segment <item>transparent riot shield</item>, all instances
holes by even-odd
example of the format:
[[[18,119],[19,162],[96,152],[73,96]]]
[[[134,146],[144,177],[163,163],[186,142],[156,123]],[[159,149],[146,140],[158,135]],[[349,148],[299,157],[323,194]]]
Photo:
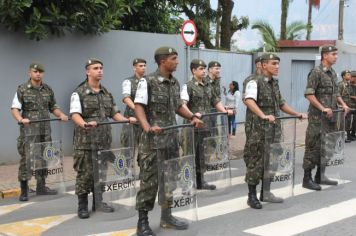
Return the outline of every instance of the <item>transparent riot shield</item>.
[[[154,143],[157,153],[159,186],[158,201],[162,208],[172,212],[173,216],[189,224],[191,222],[197,220],[197,205],[195,171],[194,148],[193,142],[194,140],[194,131],[192,125],[188,124],[171,126],[163,128],[163,133],[154,136]]]
[[[266,121],[264,124],[265,135],[264,154],[264,168],[262,186],[263,199],[268,202],[273,196],[283,199],[293,196],[294,180],[295,152],[296,126],[296,119],[300,117],[290,116],[288,117],[282,117],[276,118],[276,123],[270,123]]]
[[[218,190],[227,190],[227,188],[231,186],[231,172],[229,154],[228,129],[228,119],[226,113],[217,112],[213,113],[203,114],[202,119],[204,123],[204,128],[199,129],[195,129],[195,139],[197,174],[197,185],[198,189],[213,190],[218,193]]]
[[[320,177],[321,184],[325,184],[324,180],[328,179],[335,183],[331,185],[336,185],[342,183],[342,176],[344,163],[345,159],[344,155],[345,135],[345,118],[343,110],[334,110],[331,118],[330,118],[323,114],[321,120],[321,140],[320,173],[317,173],[316,179]]]
[[[127,122],[109,121],[104,122],[100,122],[97,127],[91,129],[91,141],[93,166],[94,188],[93,201],[95,210],[100,211],[101,208],[111,208],[112,211],[115,211],[115,219],[122,219],[134,216],[136,212],[135,210],[136,184],[134,162],[133,126]],[[121,138],[125,138],[125,142],[122,142]],[[124,136],[121,132],[125,132]]]
[[[23,125],[24,139],[24,147],[26,159],[27,177],[29,184],[30,194],[40,195],[49,197],[50,199],[62,196],[66,191],[64,179],[64,171],[62,145],[62,122],[59,122],[59,118],[51,119],[33,120],[27,125]]]

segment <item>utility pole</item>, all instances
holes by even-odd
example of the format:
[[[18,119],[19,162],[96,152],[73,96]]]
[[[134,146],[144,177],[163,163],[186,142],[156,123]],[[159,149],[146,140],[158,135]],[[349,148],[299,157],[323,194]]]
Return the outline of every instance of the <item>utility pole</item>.
[[[338,40],[343,40],[343,35],[344,31],[343,24],[344,12],[345,0],[340,0],[339,3],[339,13],[338,30]]]

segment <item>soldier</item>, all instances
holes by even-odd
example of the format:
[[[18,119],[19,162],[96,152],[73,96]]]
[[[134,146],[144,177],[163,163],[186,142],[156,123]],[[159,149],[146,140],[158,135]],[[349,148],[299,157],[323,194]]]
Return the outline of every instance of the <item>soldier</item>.
[[[55,96],[53,90],[47,84],[43,83],[43,79],[45,70],[43,66],[37,62],[32,62],[29,67],[28,76],[31,78],[27,82],[18,86],[17,91],[12,102],[11,111],[12,115],[16,121],[22,123],[20,127],[20,135],[17,140],[18,151],[21,157],[19,167],[18,178],[21,188],[21,194],[19,198],[20,201],[28,201],[28,181],[30,176],[31,176],[26,165],[25,136],[25,126],[29,125],[32,119],[45,119],[50,118],[50,113],[52,113],[63,121],[67,121],[68,117],[60,110],[60,108],[56,102]],[[57,194],[57,192],[45,186],[45,176],[36,174],[37,185],[36,186],[36,195],[52,195]],[[51,138],[49,133],[35,138],[40,139],[39,142],[49,141]]]
[[[262,74],[254,76],[246,85],[244,98],[244,102],[249,110],[251,111],[251,115],[246,122],[251,123],[251,130],[247,133],[247,139],[244,154],[246,166],[247,170],[245,180],[248,184],[249,191],[247,204],[252,208],[261,209],[262,206],[256,195],[256,187],[263,176],[264,166],[264,157],[266,150],[264,150],[265,146],[265,135],[264,122],[276,123],[276,117],[280,116],[280,110],[288,114],[298,116],[304,119],[306,115],[295,111],[288,105],[281,95],[278,82],[279,81],[273,77],[278,75],[280,58],[276,54],[267,53],[262,55],[261,59],[262,67]],[[269,190],[270,186],[261,186],[264,188],[261,191],[260,200],[268,202],[277,203],[283,202],[283,199],[275,197]],[[278,129],[277,123],[275,129]]]
[[[351,107],[351,100],[350,96],[352,92],[352,88],[350,82],[351,77],[351,73],[349,70],[345,70],[341,72],[342,79],[343,80],[338,83],[338,91],[344,102],[350,107]],[[351,113],[350,113],[345,116],[345,128],[347,135],[345,141],[345,143],[350,143],[350,142],[355,140],[355,138],[351,137]]]
[[[190,67],[193,77],[188,83],[183,86],[181,93],[181,98],[184,102],[188,109],[195,113],[203,114],[206,113],[210,113],[211,107],[215,107],[217,111],[222,112],[227,112],[231,115],[233,114],[233,110],[226,110],[220,100],[211,84],[205,80],[204,81],[206,64],[203,60],[193,59],[191,62]],[[212,190],[216,189],[216,185],[210,185],[205,181],[203,176],[206,169],[205,164],[205,159],[203,155],[203,139],[208,136],[210,136],[210,134],[199,132],[196,128],[195,132],[194,139],[196,155],[195,154],[196,162],[197,189],[207,189]]]
[[[178,53],[174,48],[168,47],[160,47],[155,52],[155,60],[158,65],[157,71],[147,76],[147,78],[142,78],[138,86],[135,99],[135,114],[143,129],[140,140],[139,148],[140,186],[136,201],[136,209],[138,210],[139,216],[137,227],[137,235],[142,236],[155,235],[149,225],[148,218],[148,212],[153,209],[158,188],[158,201],[161,206],[161,217],[160,226],[164,228],[172,228],[180,230],[187,229],[188,225],[178,220],[172,216],[168,203],[169,199],[162,197],[164,191],[163,186],[159,186],[158,173],[164,170],[158,170],[158,161],[157,150],[155,147],[154,136],[156,142],[159,142],[161,127],[169,126],[176,124],[175,114],[177,113],[183,117],[190,119],[197,127],[202,122],[185,107],[179,97],[180,88],[178,80],[171,75],[176,69],[178,62]],[[165,149],[159,151],[165,154],[164,158],[169,158],[170,153]]]
[[[137,58],[133,60],[134,75],[124,80],[122,84],[122,88],[123,102],[127,105],[125,110],[124,115],[126,118],[135,116],[135,106],[134,101],[138,83],[139,83],[140,79],[144,77],[146,69],[146,60],[145,60],[141,58]],[[135,124],[134,129],[135,145],[137,148],[138,144],[139,138],[142,131],[141,127]],[[126,140],[126,137],[123,137],[122,140]]]
[[[135,122],[135,118],[130,117],[129,119],[123,117],[119,112],[112,95],[105,87],[100,84],[103,77],[103,64],[99,59],[92,58],[87,61],[85,66],[87,79],[79,85],[71,95],[70,112],[72,119],[76,125],[74,133],[73,145],[74,147],[74,160],[73,169],[77,172],[75,190],[76,195],[78,195],[78,218],[83,219],[89,217],[88,206],[88,194],[94,191],[94,177],[92,159],[93,154],[91,145],[94,140],[91,140],[91,135],[90,130],[96,128],[98,122],[107,121],[107,117],[119,121],[129,120],[131,124]],[[115,210],[102,201],[102,193],[94,195],[100,199],[96,199],[97,204],[94,209],[105,212],[112,212]],[[111,145],[105,140],[110,140],[108,133],[103,133],[97,136],[101,139],[99,143],[101,147],[95,147],[106,149]]]
[[[337,102],[342,105],[343,109],[347,113],[349,109],[340,96],[337,89],[337,76],[332,66],[332,65],[336,63],[337,57],[337,47],[330,45],[325,45],[321,47],[321,64],[313,69],[308,76],[307,86],[304,94],[310,103],[308,111],[309,112],[305,143],[305,152],[303,162],[304,175],[303,182],[303,187],[313,190],[322,190],[319,184],[336,185],[338,181],[330,181],[325,175],[325,167],[321,167],[320,163],[321,159],[320,152],[321,154],[321,123],[322,113],[326,113],[326,117],[331,118],[333,115],[332,109],[337,109]],[[316,166],[318,166],[314,182],[312,178],[312,170]]]
[[[210,61],[208,65],[208,75],[206,78],[206,79],[211,85],[214,91],[214,92],[221,101],[221,95],[220,80],[221,82],[220,76],[221,64],[217,61]]]
[[[356,71],[352,71],[351,74],[351,94],[350,98],[351,108],[353,109],[352,116],[352,120],[350,136],[353,138],[356,138],[356,102]]]

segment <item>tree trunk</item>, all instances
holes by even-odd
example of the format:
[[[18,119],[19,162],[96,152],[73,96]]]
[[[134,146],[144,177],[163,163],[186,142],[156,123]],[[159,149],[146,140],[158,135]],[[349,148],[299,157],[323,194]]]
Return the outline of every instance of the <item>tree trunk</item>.
[[[231,38],[234,32],[232,32],[232,20],[231,22],[232,14],[232,10],[234,6],[234,2],[231,0],[219,0],[221,7],[222,11],[221,26],[221,48],[230,51],[231,47]]]
[[[289,4],[289,0],[282,0],[281,5],[281,21],[280,34],[280,38],[281,40],[285,40],[286,38],[286,30],[287,20]]]
[[[220,48],[220,30],[221,14],[221,6],[220,1],[218,1],[217,12],[216,21],[216,25],[215,42],[216,42],[215,45],[216,48]]]
[[[312,27],[312,5],[309,1],[308,17],[307,26],[307,31],[306,40],[310,40],[312,29],[313,25]]]

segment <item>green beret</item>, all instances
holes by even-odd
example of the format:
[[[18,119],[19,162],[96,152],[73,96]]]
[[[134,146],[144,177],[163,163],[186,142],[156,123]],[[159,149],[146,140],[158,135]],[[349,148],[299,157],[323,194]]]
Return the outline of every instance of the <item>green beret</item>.
[[[351,75],[352,77],[356,77],[356,71],[351,71]]]
[[[37,62],[32,62],[29,67],[29,69],[33,69],[41,72],[45,72],[44,66],[41,64]]]
[[[261,62],[264,61],[272,60],[276,60],[280,61],[280,59],[276,54],[272,53],[264,53],[261,57]]]
[[[326,53],[335,51],[339,50],[334,46],[332,45],[325,45],[321,46],[321,53]]]
[[[217,61],[210,61],[208,65],[208,68],[215,67],[221,67],[221,64]]]
[[[255,64],[258,64],[256,63],[261,62],[261,56],[259,56],[255,59],[254,63],[255,61]]]
[[[86,68],[91,65],[96,64],[101,64],[103,66],[102,60],[101,62],[99,59],[93,58],[91,58],[87,60],[85,65],[85,69]]]
[[[343,77],[344,76],[348,73],[352,73],[351,72],[350,70],[345,70],[341,72],[341,76]]]
[[[193,68],[198,68],[200,66],[206,67],[206,63],[202,60],[198,59],[193,59],[190,64],[190,67]]]
[[[146,60],[141,58],[135,58],[133,61],[133,66],[139,63],[145,63],[146,65]]]
[[[172,54],[178,55],[177,51],[174,48],[170,47],[161,47],[157,49],[156,50],[154,54],[155,56],[164,55],[174,55]]]

